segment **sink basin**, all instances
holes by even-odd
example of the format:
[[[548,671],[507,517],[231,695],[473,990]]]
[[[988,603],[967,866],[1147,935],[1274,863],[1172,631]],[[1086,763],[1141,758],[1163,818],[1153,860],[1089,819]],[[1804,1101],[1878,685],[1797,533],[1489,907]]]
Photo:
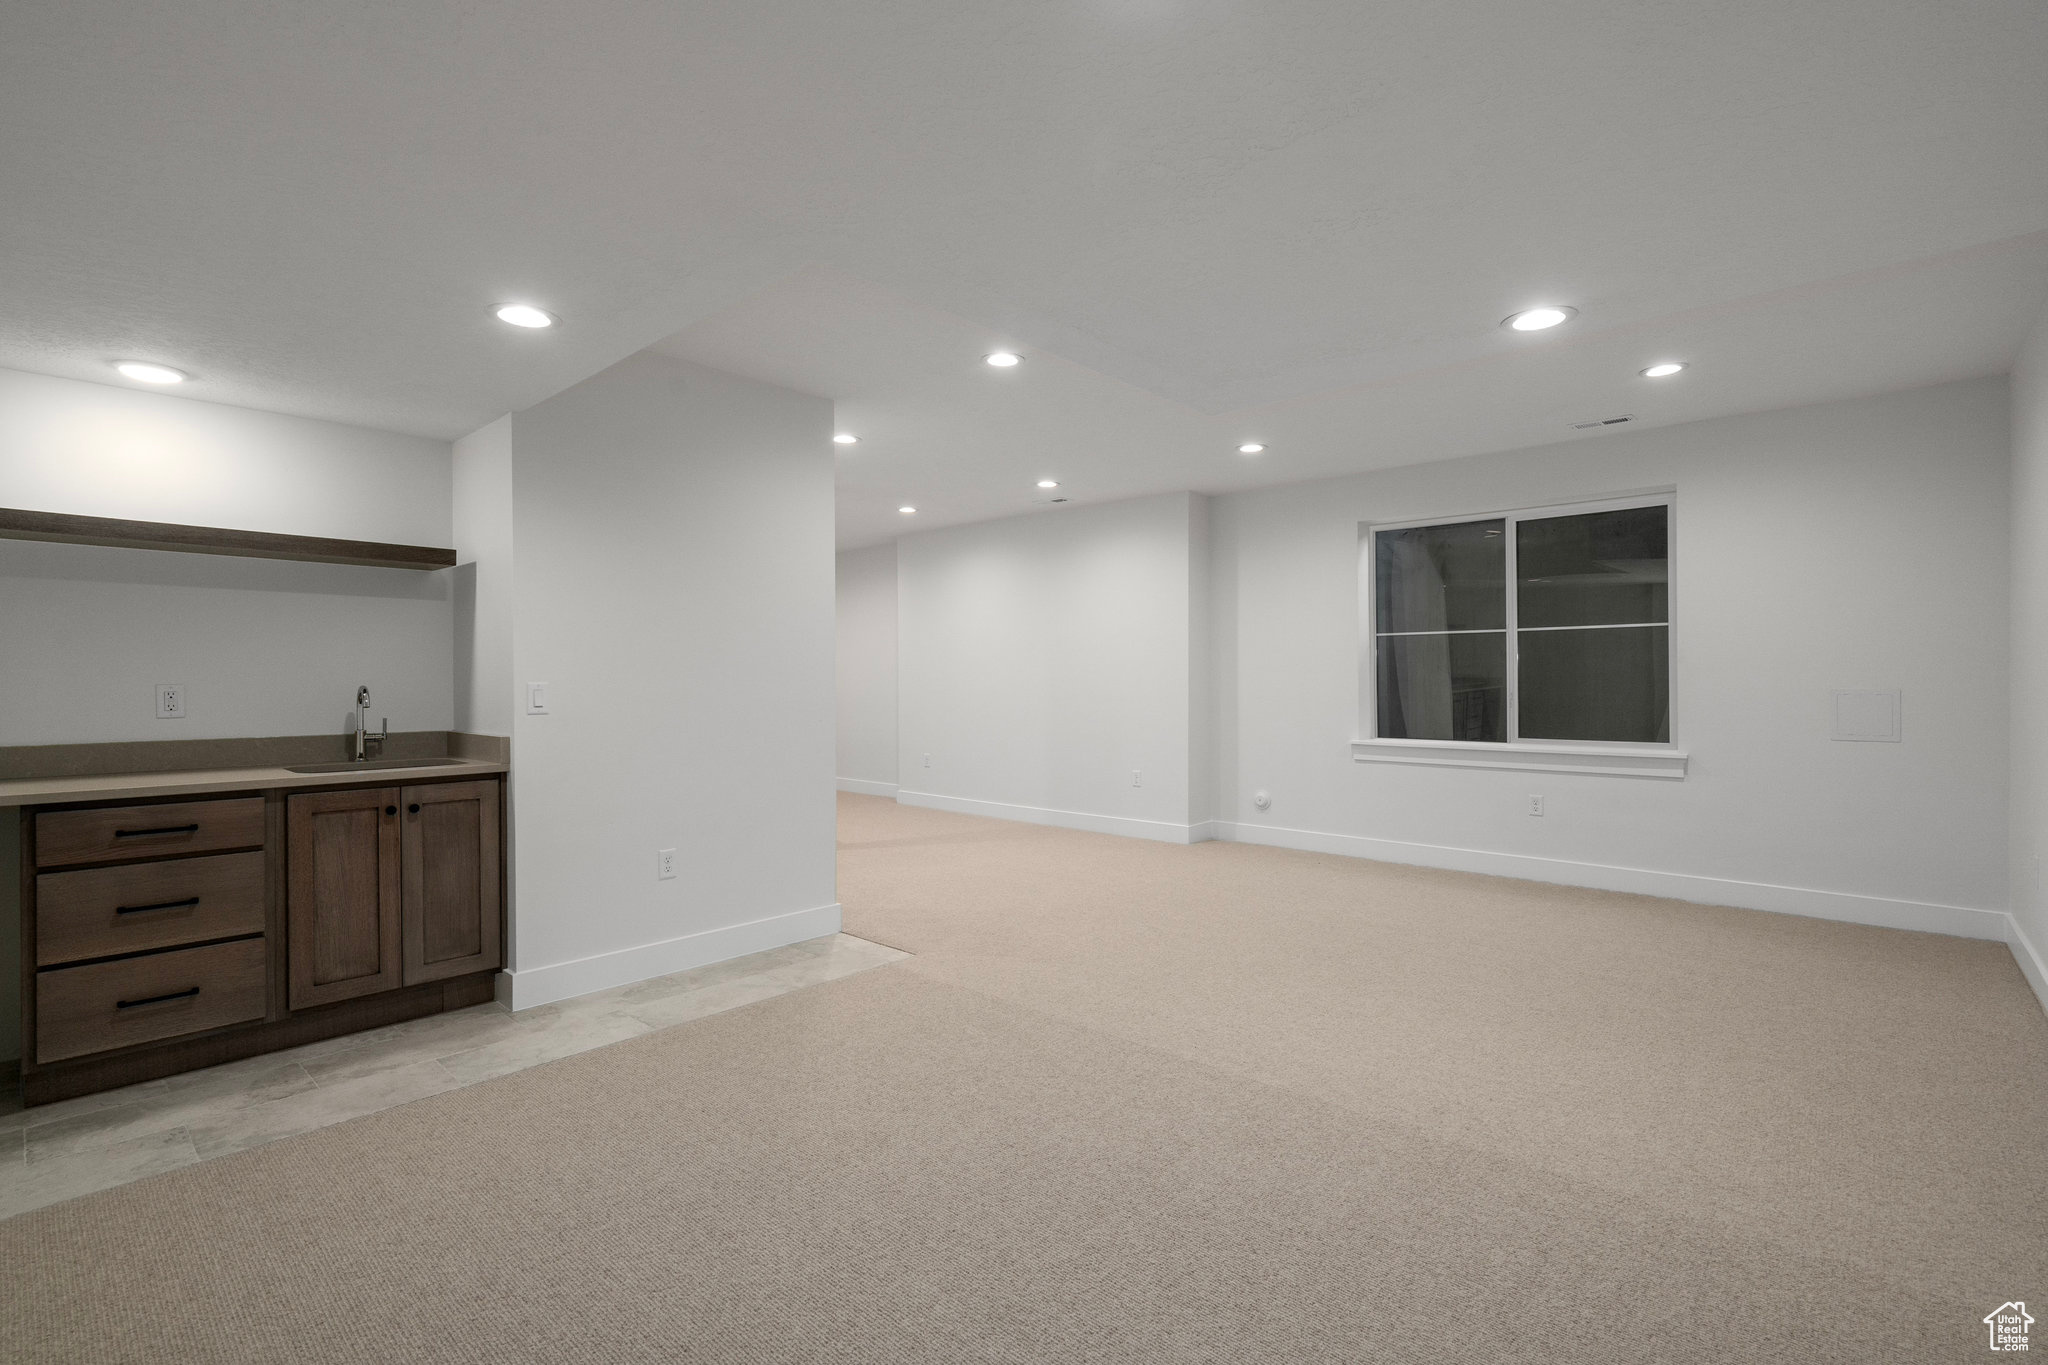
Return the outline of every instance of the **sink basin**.
[[[422,758],[408,760],[402,759],[330,762],[315,764],[288,766],[285,771],[303,774],[325,774],[360,771],[381,771],[458,765],[466,760],[451,758]]]

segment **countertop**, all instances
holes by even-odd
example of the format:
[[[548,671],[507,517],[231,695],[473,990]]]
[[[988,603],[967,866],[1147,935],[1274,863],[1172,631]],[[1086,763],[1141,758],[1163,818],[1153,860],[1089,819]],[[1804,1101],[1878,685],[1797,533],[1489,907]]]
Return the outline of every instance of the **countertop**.
[[[293,772],[282,766],[228,768],[40,778],[0,781],[0,807],[151,798],[287,788],[296,789],[384,784],[401,785],[412,781],[472,778],[509,772],[506,763],[462,758],[449,763],[426,766],[314,774]]]

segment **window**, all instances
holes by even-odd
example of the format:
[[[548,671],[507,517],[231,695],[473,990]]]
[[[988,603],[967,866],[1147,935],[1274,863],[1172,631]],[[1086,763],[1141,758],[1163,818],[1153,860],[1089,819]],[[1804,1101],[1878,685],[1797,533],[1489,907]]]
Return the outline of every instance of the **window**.
[[[1369,531],[1371,734],[1384,741],[1537,747],[1563,744],[1670,744],[1669,499],[1661,497],[1424,524],[1375,527]]]

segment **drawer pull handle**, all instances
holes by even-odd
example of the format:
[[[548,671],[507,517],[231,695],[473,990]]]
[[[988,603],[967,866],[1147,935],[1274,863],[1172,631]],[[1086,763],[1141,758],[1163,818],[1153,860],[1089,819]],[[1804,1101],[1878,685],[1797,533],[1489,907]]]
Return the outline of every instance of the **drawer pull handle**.
[[[183,825],[131,830],[115,830],[115,838],[152,836],[196,832],[200,827],[197,822]]]
[[[194,986],[184,990],[157,996],[134,1000],[121,1000],[116,1002],[116,1008],[122,1010],[194,997],[200,993],[200,987]]]
[[[194,896],[185,899],[145,905],[117,907],[114,913],[121,915],[193,906],[200,903],[200,897]]]

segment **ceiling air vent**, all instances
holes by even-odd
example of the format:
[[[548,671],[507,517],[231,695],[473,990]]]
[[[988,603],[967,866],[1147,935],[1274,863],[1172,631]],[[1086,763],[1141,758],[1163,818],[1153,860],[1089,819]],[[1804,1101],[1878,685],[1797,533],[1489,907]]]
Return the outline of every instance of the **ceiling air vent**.
[[[1626,424],[1636,420],[1632,415],[1622,415],[1609,418],[1571,424],[1574,430],[1594,430]]]

